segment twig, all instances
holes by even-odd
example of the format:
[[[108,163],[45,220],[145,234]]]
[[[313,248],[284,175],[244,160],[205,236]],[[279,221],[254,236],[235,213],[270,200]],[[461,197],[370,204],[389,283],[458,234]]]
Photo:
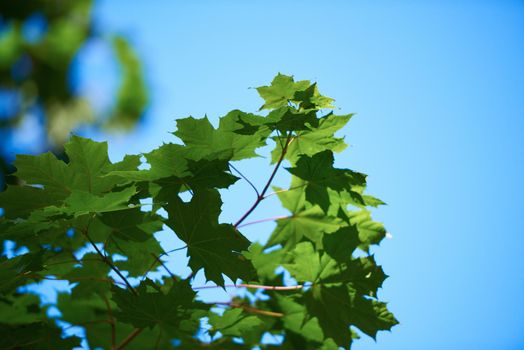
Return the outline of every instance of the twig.
[[[116,350],[121,350],[123,349],[135,338],[144,330],[140,328],[136,328],[117,346],[113,349]]]
[[[234,225],[235,228],[237,228],[255,209],[264,198],[264,196],[267,191],[281,164],[284,159],[288,146],[292,141],[291,137],[291,133],[287,135],[286,141],[281,154],[266,184],[263,189],[258,196],[256,200],[253,204],[247,211]]]
[[[257,189],[253,183],[245,176],[235,167],[234,168],[233,164],[229,163],[229,166],[239,174],[253,189],[256,193],[257,197],[260,197],[260,195]]]
[[[226,285],[223,287],[228,288],[247,288],[267,290],[278,290],[283,291],[292,290],[296,290],[304,288],[304,285],[284,286],[270,286],[266,285],[244,284],[238,284],[234,285]],[[214,286],[206,286],[192,287],[193,290],[211,289],[218,288],[222,288],[221,286],[217,286],[213,285]]]

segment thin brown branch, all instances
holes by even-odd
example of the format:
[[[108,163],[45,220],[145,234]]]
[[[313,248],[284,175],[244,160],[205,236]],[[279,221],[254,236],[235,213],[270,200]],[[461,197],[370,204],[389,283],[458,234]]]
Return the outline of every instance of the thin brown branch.
[[[267,191],[279,168],[285,157],[288,147],[292,140],[290,132],[287,136],[286,141],[282,150],[282,152],[266,184],[253,204],[247,211],[234,225],[236,229],[256,208],[259,204],[264,198],[264,196]]]
[[[121,350],[123,349],[134,339],[144,330],[140,328],[137,328],[132,331],[120,344],[113,349],[114,350]]]

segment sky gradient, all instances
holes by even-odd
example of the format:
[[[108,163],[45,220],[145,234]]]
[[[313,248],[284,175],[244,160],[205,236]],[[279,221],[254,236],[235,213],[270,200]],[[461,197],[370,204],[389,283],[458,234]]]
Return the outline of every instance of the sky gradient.
[[[268,84],[278,71],[318,82],[321,93],[335,98],[339,113],[358,113],[342,133],[351,146],[337,159],[337,165],[368,173],[369,192],[389,203],[375,212],[375,217],[384,223],[393,237],[373,251],[389,276],[380,295],[402,323],[390,333],[380,333],[376,342],[365,338],[355,343],[355,350],[390,349],[406,350],[437,349],[515,350],[524,348],[524,329],[522,291],[524,284],[524,230],[522,226],[524,183],[524,3],[517,1],[358,2],[354,1],[179,1],[131,2],[119,1],[99,1],[95,7],[95,19],[100,26],[129,36],[144,62],[152,99],[143,122],[134,134],[109,137],[111,157],[115,161],[127,153],[145,152],[175,138],[167,132],[175,130],[175,118],[208,116],[213,123],[232,108],[254,113],[262,103],[253,87]],[[102,106],[112,101],[107,87],[114,86],[116,80],[103,48],[94,43],[83,51],[87,66],[74,74],[81,88]],[[248,185],[239,185],[234,192],[224,193],[226,205],[223,221],[234,221],[251,202]],[[241,167],[253,181],[261,185],[268,175],[267,158],[247,162]],[[265,239],[273,227],[271,223],[245,228],[250,239]],[[283,209],[276,211],[271,201],[252,214],[253,220],[286,213]],[[83,130],[85,134],[104,141],[109,136]],[[284,175],[275,184],[288,185]]]

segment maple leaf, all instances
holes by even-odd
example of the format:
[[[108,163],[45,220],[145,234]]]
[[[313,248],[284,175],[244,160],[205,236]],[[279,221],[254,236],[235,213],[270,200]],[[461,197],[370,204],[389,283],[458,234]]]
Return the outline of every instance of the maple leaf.
[[[348,169],[338,169],[333,167],[334,158],[332,151],[324,151],[311,156],[301,155],[294,168],[286,168],[290,173],[306,181],[307,181],[306,192],[306,200],[314,204],[319,204],[324,211],[328,210],[330,203],[328,188],[332,189],[338,192],[345,190],[352,194],[352,197],[357,198],[362,203],[359,193],[353,190],[353,186],[365,186],[365,175]]]
[[[191,317],[191,313],[196,309],[203,310],[207,308],[205,304],[200,303],[194,300],[196,295],[189,285],[188,281],[175,281],[167,293],[160,291],[153,282],[146,280],[137,289],[137,295],[131,292],[114,286],[112,299],[120,309],[115,313],[115,317],[121,322],[128,323],[138,328],[152,328],[157,325],[172,330],[178,328],[183,321]]]
[[[318,119],[318,127],[310,126],[309,130],[296,131],[292,141],[287,148],[286,159],[295,164],[300,155],[312,156],[323,151],[328,150],[335,152],[342,152],[347,146],[342,138],[338,138],[333,135],[345,125],[346,125],[353,115],[351,114],[340,116],[331,113]],[[281,135],[273,138],[275,140],[276,146],[272,153],[272,162],[275,163],[282,152],[282,145],[285,140]]]
[[[269,238],[266,247],[270,247],[278,244],[282,244],[286,247],[293,247],[305,237],[314,242],[318,248],[322,248],[322,241],[324,234],[334,232],[346,224],[343,220],[335,216],[330,215],[326,215],[318,205],[308,206],[305,200],[305,182],[297,178],[292,181],[291,190],[285,191],[277,187],[274,188],[283,206],[290,211],[292,215],[278,219],[276,227]]]
[[[177,120],[177,131],[173,133],[180,138],[186,146],[185,155],[189,158],[196,160],[205,159],[213,155],[220,159],[239,160],[258,156],[255,152],[256,149],[265,145],[265,140],[269,134],[266,130],[259,131],[252,135],[242,135],[234,132],[242,126],[237,123],[238,117],[244,112],[236,111],[232,111],[220,119],[219,128],[215,129],[206,117],[201,119],[196,119],[192,117]]]
[[[257,338],[259,339],[265,328],[265,324],[258,316],[246,314],[241,308],[228,309],[221,315],[214,313],[209,313],[209,322],[212,326],[210,333],[215,334],[218,330],[223,336],[240,337],[251,340],[249,343],[255,345],[258,343]]]
[[[240,253],[248,248],[250,242],[230,224],[218,224],[218,218],[222,204],[219,193],[215,190],[202,190],[195,192],[190,202],[185,204],[179,197],[174,197],[165,208],[168,213],[169,217],[166,223],[188,247],[189,265],[195,273],[203,267],[207,280],[211,280],[220,285],[224,285],[223,273],[234,281],[238,278],[248,280],[253,276],[252,265]]]
[[[306,80],[295,82],[294,81],[293,77],[284,75],[279,73],[273,80],[270,86],[262,86],[257,88],[259,95],[265,100],[265,104],[260,107],[260,110],[265,109],[271,109],[286,106],[290,100],[294,97],[296,92],[299,91],[304,90],[310,86],[310,82]]]
[[[104,263],[96,253],[87,253],[82,257],[81,266],[75,268],[65,275],[64,278],[69,280],[73,283],[78,283],[73,289],[72,294],[72,298],[90,298],[93,294],[104,295],[108,293],[110,289],[110,281],[108,278],[108,274],[110,270],[109,266]],[[107,278],[107,282],[103,280]]]

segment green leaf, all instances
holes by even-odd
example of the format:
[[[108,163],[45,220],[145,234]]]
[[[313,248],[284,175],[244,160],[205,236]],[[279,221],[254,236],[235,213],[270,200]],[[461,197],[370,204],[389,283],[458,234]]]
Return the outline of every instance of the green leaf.
[[[62,330],[50,322],[36,322],[27,324],[13,326],[0,324],[0,348],[8,350],[14,349],[35,350],[46,350],[50,349],[57,350],[69,350],[80,346],[80,338],[76,337],[61,338]]]
[[[290,297],[276,294],[275,299],[280,309],[284,315],[282,319],[285,328],[288,330],[301,335],[306,339],[320,344],[324,341],[324,336],[317,319],[313,317],[306,321],[307,311],[305,306],[297,302]]]
[[[264,252],[264,247],[258,243],[254,243],[249,247],[249,251],[243,253],[246,258],[250,260],[257,272],[258,278],[263,281],[272,279],[275,275],[275,270],[279,267],[281,263],[283,258],[284,252],[283,250],[277,250],[269,252]]]
[[[326,254],[321,254],[317,251],[315,249],[312,243],[308,242],[302,242],[297,244],[295,248],[289,253],[292,257],[292,263],[284,264],[285,267],[298,282],[309,282],[327,284],[329,280],[339,276],[343,273],[344,267],[337,263],[337,261],[333,259]],[[336,284],[339,284],[340,279],[336,278]]]
[[[364,298],[352,293],[353,310],[352,321],[353,324],[366,334],[375,339],[378,331],[391,330],[391,328],[399,323],[393,315],[387,308],[387,304],[379,301]]]
[[[188,245],[189,265],[194,273],[203,268],[207,280],[211,280],[220,285],[224,285],[223,273],[234,281],[239,278],[249,280],[253,275],[253,268],[249,261],[242,256],[241,252],[248,249],[249,241],[230,224],[218,224],[218,218],[222,204],[219,193],[215,190],[204,190],[195,192],[190,202],[186,204],[176,195],[165,208],[169,216],[166,224],[174,230],[178,237]]]
[[[7,218],[27,217],[32,210],[39,209],[52,205],[60,206],[64,200],[75,192],[89,193],[98,196],[110,190],[117,185],[126,182],[121,177],[111,176],[105,176],[112,171],[134,170],[139,164],[138,156],[128,156],[121,162],[113,164],[109,161],[107,153],[107,144],[97,142],[84,138],[73,136],[65,146],[66,153],[69,158],[68,164],[58,159],[51,153],[47,153],[37,156],[19,155],[14,163],[17,169],[16,176],[30,186],[9,186],[6,192],[0,193],[0,207],[4,207]],[[43,187],[36,188],[31,186]]]
[[[108,310],[107,305],[113,310],[117,310],[117,305],[111,300],[107,300],[107,304],[103,298],[74,299],[68,294],[59,294],[57,307],[61,310],[60,320],[76,325],[82,326],[87,324],[86,340],[91,348],[97,348],[108,349],[112,348],[111,340],[112,336],[111,326],[108,322]],[[139,336],[126,346],[126,349],[135,350],[147,349],[153,344],[158,344],[159,348],[164,349],[172,349],[170,334],[158,326],[151,330],[147,328],[142,331]],[[121,343],[136,329],[132,325],[115,321],[115,335],[116,345]]]
[[[265,140],[269,133],[264,131],[255,133],[254,135],[242,135],[234,132],[235,130],[240,129],[241,125],[237,123],[239,117],[240,111],[233,111],[220,119],[219,129],[214,129],[207,117],[200,119],[195,119],[192,117],[177,120],[177,131],[173,133],[182,140],[186,146],[186,157],[197,160],[213,157],[220,159],[239,160],[258,156],[255,152],[256,149],[265,145]]]
[[[0,207],[4,209],[6,218],[10,219],[25,218],[30,215],[33,211],[58,203],[65,198],[61,193],[45,191],[42,189],[29,186],[9,186],[5,191],[0,193]]]
[[[322,241],[324,234],[334,232],[346,224],[341,219],[325,215],[318,205],[313,207],[299,211],[288,217],[277,220],[277,226],[272,233],[266,246],[269,247],[278,244],[286,244],[286,246],[292,246],[303,239],[305,237],[316,243],[318,247],[322,247]]]
[[[251,338],[251,333],[256,333],[259,337],[265,327],[265,323],[261,319],[254,315],[245,314],[241,308],[234,308],[225,311],[221,316],[215,313],[209,313],[209,322],[212,326],[211,332],[212,334],[218,331],[224,336]]]
[[[337,261],[344,262],[348,260],[351,256],[353,252],[361,243],[358,230],[353,224],[349,226],[343,227],[337,231],[333,233],[323,236],[323,247],[325,252],[331,257]]]
[[[118,254],[127,258],[126,260],[120,260],[113,263],[121,270],[127,271],[131,277],[140,277],[142,276],[151,269],[158,265],[158,262],[154,259],[152,255],[158,257],[165,252],[164,251],[156,238],[152,236],[139,244],[134,241],[121,239],[113,235],[108,241],[106,247],[107,252]]]
[[[194,300],[196,295],[187,281],[179,281],[175,282],[168,292],[164,293],[154,289],[148,291],[148,286],[155,286],[152,282],[145,281],[137,288],[138,296],[129,291],[117,287],[113,287],[113,300],[117,305],[119,309],[114,316],[121,322],[130,324],[137,328],[152,328],[157,325],[170,329],[175,329],[180,326],[181,322],[191,317],[191,313],[196,309],[205,309],[205,305]]]
[[[348,325],[354,325],[366,334],[374,338],[379,330],[389,330],[399,322],[394,317],[387,309],[385,303],[380,302],[366,298],[357,293],[354,289],[345,286],[327,287],[318,285],[312,287],[304,296],[305,305],[309,313],[312,317],[317,317],[326,337],[332,338],[339,346],[348,347],[352,337]]]
[[[116,176],[127,180],[136,181],[152,181],[173,176],[181,178],[190,175],[187,163],[187,161],[184,156],[185,148],[184,146],[175,144],[163,144],[162,146],[144,155],[150,166],[150,170],[116,170],[109,172],[108,176]]]
[[[365,210],[358,211],[347,211],[344,213],[347,217],[352,225],[356,225],[359,233],[359,238],[362,243],[358,246],[365,251],[368,250],[370,245],[378,244],[385,238],[386,234],[386,230],[382,224],[378,222],[372,220],[370,211]]]
[[[74,182],[74,179],[78,179],[80,174],[76,175],[72,172],[65,162],[57,159],[52,153],[48,152],[38,156],[26,155],[18,155],[14,163],[17,170],[15,175],[30,185],[42,185],[47,192],[53,193],[60,198],[64,198],[68,196],[71,191],[71,186]]]
[[[4,297],[0,303],[0,324],[21,325],[36,322],[40,322],[45,317],[45,313],[39,308],[40,300],[38,296],[31,294],[15,294]]]
[[[103,223],[111,228],[111,233],[120,239],[141,242],[145,241],[150,238],[153,233],[161,230],[162,226],[162,221],[155,215],[141,211],[139,208],[134,208],[130,209],[102,213],[99,218]]]
[[[333,216],[327,215],[317,206],[310,206],[306,209],[304,181],[294,177],[290,190],[285,191],[277,187],[274,188],[283,206],[291,212],[291,216],[277,220],[277,226],[271,235],[265,247],[270,247],[281,243],[287,247],[292,247],[305,237],[316,243],[317,247],[322,248],[322,238],[324,234],[333,232],[346,225],[342,219]]]
[[[74,192],[63,202],[66,204],[66,208],[61,208],[60,211],[77,217],[83,215],[91,213],[98,213],[109,212],[128,209],[130,208],[128,203],[130,198],[137,192],[135,187],[131,186],[131,187],[126,188],[119,192],[111,192],[101,196],[94,195],[87,192]]]
[[[315,285],[304,295],[304,301],[309,317],[316,317],[323,332],[326,338],[332,338],[339,347],[349,348],[352,341],[352,335],[349,326],[352,321],[351,317],[352,313],[351,299],[348,291],[345,286],[326,287],[321,285]]]
[[[298,90],[299,91],[304,90],[310,86],[310,82],[306,80],[295,82],[292,76],[283,75],[279,73],[273,80],[270,86],[263,86],[256,88],[259,94],[265,101],[264,105],[260,106],[260,110],[277,108],[288,105],[288,101],[292,100]]]
[[[37,272],[43,270],[42,261],[43,251],[37,251],[17,256],[13,258],[9,259],[3,256],[0,257],[0,294],[6,294],[12,292],[18,287],[26,284],[32,280],[38,278],[34,277],[30,277],[31,273]]]
[[[314,83],[304,90],[296,91],[293,97],[293,101],[299,103],[300,109],[316,109],[331,108],[335,108],[332,104],[333,101],[334,103],[334,99],[321,95],[318,90],[317,84]]]
[[[243,125],[243,128],[239,130],[235,130],[236,133],[246,135],[251,135],[264,130],[277,130],[284,134],[294,131],[296,132],[304,130],[308,130],[319,125],[315,110],[298,110],[293,107],[285,106],[272,111],[265,117],[240,115],[238,122]]]
[[[333,137],[335,133],[348,123],[353,114],[343,115],[339,116],[330,113],[318,120],[318,127],[311,127],[310,130],[304,130],[296,132],[293,141],[288,146],[286,154],[286,158],[294,165],[301,155],[312,156],[323,151],[330,150],[334,152],[342,152],[347,146],[342,138]],[[281,144],[285,141],[285,137],[274,137],[276,146],[272,154],[272,162],[276,163],[282,151]]]
[[[73,298],[88,298],[95,294],[98,295],[105,295],[110,291],[111,281],[108,276],[110,269],[108,265],[95,253],[86,253],[81,260],[81,265],[75,268],[63,277],[74,283],[78,284],[73,288],[72,295]]]
[[[307,181],[306,192],[306,200],[314,204],[318,204],[325,211],[329,210],[330,200],[327,189],[329,188],[339,192],[346,190],[355,197],[363,204],[363,200],[361,200],[358,192],[353,191],[353,186],[365,186],[365,175],[360,173],[354,172],[348,169],[338,169],[333,167],[334,158],[332,151],[324,151],[311,157],[302,155],[297,162],[295,167],[286,169],[292,174],[306,181]]]

